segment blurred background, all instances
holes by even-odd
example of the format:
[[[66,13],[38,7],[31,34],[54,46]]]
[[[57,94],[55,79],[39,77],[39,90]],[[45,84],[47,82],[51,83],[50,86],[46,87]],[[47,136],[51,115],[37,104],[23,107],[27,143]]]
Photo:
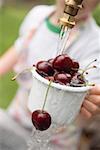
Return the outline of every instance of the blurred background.
[[[21,23],[24,17],[30,9],[36,5],[43,4],[47,4],[49,5],[54,3],[54,0],[0,0],[0,56],[11,46],[16,38],[17,38],[18,34],[18,30]],[[16,82],[12,82],[11,79],[11,78],[13,75],[13,73],[11,72],[2,77],[0,77],[0,107],[3,108],[7,108],[7,107],[11,101],[17,89],[17,85]],[[93,15],[98,25],[100,26],[100,4],[95,10],[93,13]]]

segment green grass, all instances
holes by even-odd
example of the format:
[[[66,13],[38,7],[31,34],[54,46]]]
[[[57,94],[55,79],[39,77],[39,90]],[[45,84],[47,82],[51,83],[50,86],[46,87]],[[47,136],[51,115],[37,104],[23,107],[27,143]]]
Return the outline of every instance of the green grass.
[[[31,7],[26,8],[26,5],[25,7],[19,6],[21,7],[7,7],[3,9],[0,9],[0,55],[2,55],[8,47],[10,47],[16,38],[17,38],[18,34],[18,30],[21,23],[28,10]],[[17,86],[16,82],[13,82],[10,80],[13,74],[12,72],[10,73],[9,73],[3,77],[0,78],[0,107],[5,108],[8,106],[12,99],[16,91],[17,87]],[[100,6],[98,6],[98,8],[94,11],[93,15],[95,18],[99,26],[100,24]]]
[[[8,8],[1,9],[0,12],[0,55],[2,55],[8,47],[10,47],[13,43],[16,38],[17,38],[18,34],[18,29],[22,21],[28,10],[28,9],[23,8],[19,8],[7,7]],[[0,78],[0,107],[5,108],[8,106],[14,95],[17,88],[17,86],[16,82],[11,82],[11,78],[13,74],[12,72]]]
[[[98,25],[100,26],[100,4],[95,10],[93,13],[93,15]]]

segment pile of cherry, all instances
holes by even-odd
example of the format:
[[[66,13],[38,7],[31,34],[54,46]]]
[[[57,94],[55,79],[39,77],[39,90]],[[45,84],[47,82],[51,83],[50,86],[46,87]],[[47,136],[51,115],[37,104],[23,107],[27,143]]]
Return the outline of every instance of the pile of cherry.
[[[86,68],[83,71],[82,69],[80,74],[80,67],[79,63],[75,60],[71,59],[67,54],[62,54],[53,59],[49,59],[48,61],[40,61],[35,65],[37,73],[39,73],[41,76],[50,81],[51,84],[53,82],[68,86],[79,87],[80,87],[84,86],[89,85],[88,81],[85,79],[84,74],[88,74],[88,72],[87,71],[91,69],[96,68],[96,66],[91,66],[91,64],[98,60],[96,59],[88,64]],[[50,127],[52,120],[51,115],[47,112],[44,109],[45,104],[47,99],[46,95],[45,97],[44,104],[42,109],[40,110],[35,110],[32,114],[32,122],[34,126],[37,130],[43,131],[48,129]],[[49,91],[48,90],[50,86],[50,84],[49,83],[47,91]],[[94,86],[94,84],[89,84],[92,86]],[[45,93],[47,94],[49,92],[47,92]]]
[[[79,67],[79,63],[77,61],[73,60],[66,54],[62,54],[53,59],[49,59],[48,61],[40,61],[35,65],[37,73],[38,73],[43,77],[48,80],[52,82],[58,83],[63,85],[67,85],[77,87],[84,86],[86,82],[86,81],[84,77],[84,73],[86,71],[83,71],[83,73],[80,74],[78,71],[80,66]],[[48,129],[51,125],[52,119],[51,120],[51,116],[48,112],[44,111],[44,107],[40,110],[35,110],[32,114],[32,122],[34,126],[37,130],[43,131]],[[44,102],[44,106],[45,106],[46,100],[45,98]],[[50,86],[49,84],[48,89]]]
[[[39,61],[36,65],[36,70],[40,75],[46,79],[51,80],[56,83],[58,83],[64,85],[68,85],[76,87],[79,86],[84,86],[86,81],[83,75],[78,72],[79,68],[80,67],[78,62],[77,61],[72,59],[66,54],[61,54],[63,55],[60,55],[53,59],[49,59],[48,61]]]

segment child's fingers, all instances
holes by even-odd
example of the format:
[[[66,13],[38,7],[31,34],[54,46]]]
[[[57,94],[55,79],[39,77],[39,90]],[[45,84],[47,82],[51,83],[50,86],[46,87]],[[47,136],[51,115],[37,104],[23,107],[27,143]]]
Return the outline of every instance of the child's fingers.
[[[86,98],[87,100],[93,103],[99,107],[100,107],[100,96],[98,95],[87,95]]]
[[[81,109],[81,112],[82,116],[86,117],[87,118],[91,118],[92,116],[92,115],[88,110],[87,112],[87,108],[86,110],[83,106]]]
[[[96,114],[100,113],[100,111],[99,107],[90,101],[89,100],[85,100],[83,103],[83,107],[89,112],[92,114]]]

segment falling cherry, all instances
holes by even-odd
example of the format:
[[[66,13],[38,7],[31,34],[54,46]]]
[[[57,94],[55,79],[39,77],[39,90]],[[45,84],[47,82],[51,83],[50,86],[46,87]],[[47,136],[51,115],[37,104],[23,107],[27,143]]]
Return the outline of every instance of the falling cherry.
[[[50,114],[44,110],[45,105],[47,100],[48,93],[51,86],[52,81],[50,81],[46,92],[43,106],[41,110],[35,110],[32,114],[32,122],[34,126],[37,130],[43,131],[48,129],[49,128],[51,124],[51,119],[52,121]]]
[[[43,110],[37,110],[33,112],[32,115],[32,122],[36,129],[42,131],[46,130],[50,127],[51,123],[51,118],[50,114]]]

